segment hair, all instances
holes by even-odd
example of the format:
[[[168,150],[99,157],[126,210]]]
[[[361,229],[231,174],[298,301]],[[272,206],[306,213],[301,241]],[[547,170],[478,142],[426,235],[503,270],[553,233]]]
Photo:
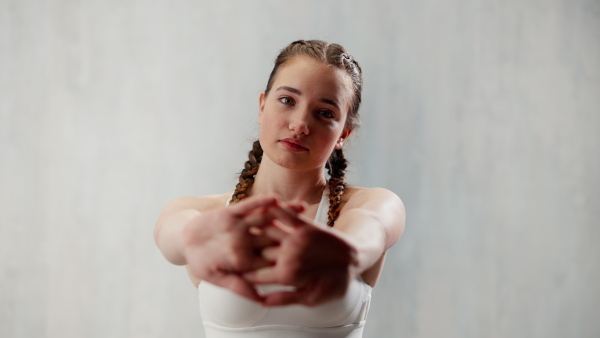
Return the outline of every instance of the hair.
[[[339,44],[332,44],[319,40],[298,40],[285,47],[276,58],[274,66],[268,80],[265,95],[269,93],[277,73],[283,65],[296,56],[305,56],[342,70],[352,79],[353,94],[351,104],[346,119],[345,128],[354,130],[360,126],[358,111],[361,103],[362,81],[362,71],[357,61]],[[329,198],[330,202],[327,225],[332,227],[340,213],[342,197],[346,188],[345,175],[348,163],[344,156],[342,149],[334,149],[326,164],[329,176]],[[232,196],[230,203],[235,203],[246,197],[253,183],[262,159],[263,151],[258,140],[253,143],[252,149],[248,154],[248,158],[239,177],[239,181]]]

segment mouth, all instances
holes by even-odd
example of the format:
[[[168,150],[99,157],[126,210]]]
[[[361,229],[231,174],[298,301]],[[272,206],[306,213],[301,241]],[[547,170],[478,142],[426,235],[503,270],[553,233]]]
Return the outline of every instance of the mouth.
[[[308,151],[309,149],[300,140],[292,138],[286,138],[279,141],[287,150],[298,152],[303,151]]]

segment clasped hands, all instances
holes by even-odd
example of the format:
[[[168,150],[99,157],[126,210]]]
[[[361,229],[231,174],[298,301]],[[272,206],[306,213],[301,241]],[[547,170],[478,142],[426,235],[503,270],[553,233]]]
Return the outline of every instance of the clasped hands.
[[[196,221],[189,224],[185,231],[184,253],[189,271],[200,279],[230,290],[242,296],[268,306],[277,306],[295,304],[313,306],[325,303],[343,297],[351,280],[356,277],[357,251],[349,238],[340,232],[320,227],[303,215],[306,208],[304,203],[285,203],[274,197],[264,196],[257,196],[248,198],[233,205],[204,213]],[[292,290],[274,292],[269,294],[260,294],[255,287],[261,284],[276,284],[292,286]]]

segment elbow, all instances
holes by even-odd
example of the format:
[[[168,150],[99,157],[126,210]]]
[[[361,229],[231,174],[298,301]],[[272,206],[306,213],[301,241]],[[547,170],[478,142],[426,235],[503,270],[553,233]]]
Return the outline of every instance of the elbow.
[[[404,205],[400,199],[398,198],[396,205],[394,209],[394,214],[393,218],[392,225],[389,230],[387,235],[388,247],[390,247],[400,239],[404,232],[405,228],[406,213]]]
[[[405,231],[405,223],[406,213],[404,205],[401,199],[396,195],[390,192],[390,197],[382,207],[381,212],[377,213],[375,217],[376,217],[379,223],[383,225],[385,237],[385,249],[387,250],[397,242]]]
[[[186,265],[185,253],[185,243],[186,229],[192,218],[192,215],[188,215],[185,211],[179,211],[177,212],[164,214],[160,216],[155,226],[154,233],[154,241],[159,250],[166,260],[175,265]]]
[[[154,240],[157,247],[162,254],[168,259],[168,258],[165,254],[164,249],[162,231],[161,233],[162,227],[160,226],[161,225],[157,223],[154,230]]]

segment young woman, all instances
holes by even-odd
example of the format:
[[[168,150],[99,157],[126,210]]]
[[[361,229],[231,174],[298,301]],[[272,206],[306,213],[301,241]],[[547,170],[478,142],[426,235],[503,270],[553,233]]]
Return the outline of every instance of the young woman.
[[[155,231],[155,241],[163,254],[172,264],[185,265],[190,277],[199,290],[201,314],[208,337],[361,337],[370,300],[371,289],[376,283],[382,269],[386,252],[400,237],[404,229],[405,212],[401,199],[386,189],[347,186],[345,182],[346,161],[343,154],[344,143],[358,124],[358,111],[361,100],[362,78],[360,65],[339,45],[314,40],[294,42],[285,48],[277,58],[266,89],[259,97],[259,140],[255,142],[235,190],[219,195],[179,198],[167,204],[160,214]]]

